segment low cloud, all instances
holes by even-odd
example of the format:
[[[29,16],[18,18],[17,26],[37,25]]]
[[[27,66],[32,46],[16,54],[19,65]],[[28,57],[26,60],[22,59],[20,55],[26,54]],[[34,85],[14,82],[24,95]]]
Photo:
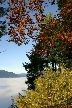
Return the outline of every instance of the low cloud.
[[[8,108],[12,101],[11,100],[11,96],[15,97],[16,95],[17,97],[18,93],[22,93],[23,95],[22,90],[26,90],[27,88],[27,84],[26,86],[25,81],[28,80],[24,77],[22,78],[0,78],[0,108]]]

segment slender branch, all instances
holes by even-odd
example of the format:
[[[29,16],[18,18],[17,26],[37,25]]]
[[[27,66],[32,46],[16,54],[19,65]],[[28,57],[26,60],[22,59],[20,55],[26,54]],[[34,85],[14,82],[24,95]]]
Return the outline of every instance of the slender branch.
[[[1,52],[0,53],[4,52],[8,49],[5,50]]]

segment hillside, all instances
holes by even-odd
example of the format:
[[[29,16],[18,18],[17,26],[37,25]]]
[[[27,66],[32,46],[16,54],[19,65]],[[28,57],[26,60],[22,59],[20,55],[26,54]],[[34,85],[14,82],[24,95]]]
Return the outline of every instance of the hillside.
[[[24,73],[18,74],[12,73],[14,72],[9,72],[4,70],[0,70],[0,78],[13,78],[22,77],[26,77],[26,74]]]

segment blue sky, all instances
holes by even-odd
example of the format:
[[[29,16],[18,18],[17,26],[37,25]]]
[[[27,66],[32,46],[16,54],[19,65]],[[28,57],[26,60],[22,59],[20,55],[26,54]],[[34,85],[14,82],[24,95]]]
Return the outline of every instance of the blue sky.
[[[9,36],[8,35],[4,35],[1,39],[0,44],[0,52],[1,52],[3,53],[0,53],[0,70],[5,70],[9,72],[20,73],[26,73],[26,72],[22,64],[22,63],[29,62],[29,61],[26,55],[26,51],[30,51],[32,48],[32,44],[33,44],[31,40],[28,45],[21,44],[23,45],[19,46],[13,42],[7,42],[6,40],[10,39],[9,38]],[[57,5],[55,5],[51,6],[50,3],[46,9],[45,7],[45,14],[47,14],[49,12],[51,12],[53,15],[58,13],[56,11],[57,9],[58,8]],[[5,20],[5,16],[4,18],[1,18],[2,21],[2,19]],[[5,7],[7,7],[7,4],[5,4]],[[5,50],[7,51],[3,52],[1,51]]]

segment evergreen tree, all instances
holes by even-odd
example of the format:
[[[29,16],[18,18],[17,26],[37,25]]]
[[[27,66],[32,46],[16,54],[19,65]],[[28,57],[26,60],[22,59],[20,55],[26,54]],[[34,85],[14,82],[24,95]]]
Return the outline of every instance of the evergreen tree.
[[[35,89],[34,80],[39,77],[42,73],[42,72],[45,68],[46,67],[48,66],[48,61],[47,60],[43,58],[39,58],[40,56],[40,55],[34,52],[34,53],[30,55],[26,54],[30,61],[30,63],[26,63],[25,61],[25,65],[23,62],[23,66],[27,72],[27,81],[24,83],[28,84],[28,89],[33,89],[34,90]]]

